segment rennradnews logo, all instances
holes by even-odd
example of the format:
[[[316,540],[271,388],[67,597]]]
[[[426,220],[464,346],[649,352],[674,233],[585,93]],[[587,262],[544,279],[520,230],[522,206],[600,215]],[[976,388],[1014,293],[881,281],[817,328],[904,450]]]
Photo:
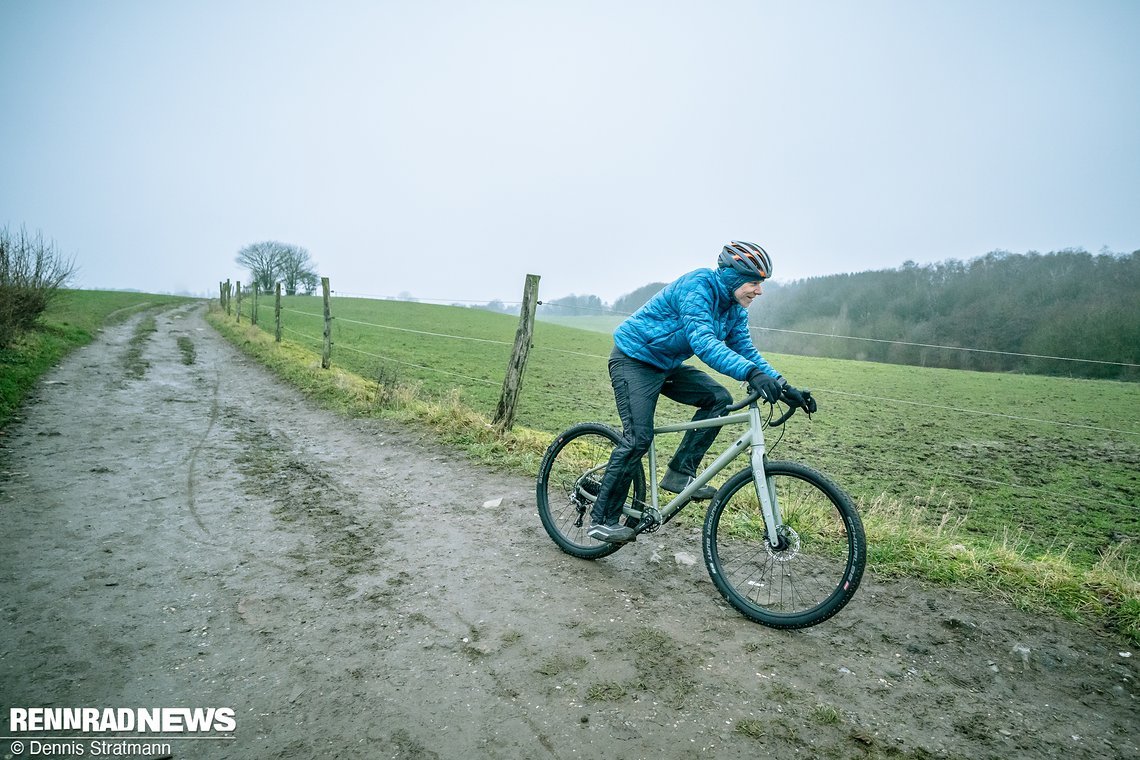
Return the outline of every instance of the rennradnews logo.
[[[11,733],[77,731],[85,734],[118,733],[222,733],[233,732],[236,728],[234,708],[195,708],[175,707],[153,708],[98,708],[88,707],[70,708],[14,707],[10,709],[9,728]]]

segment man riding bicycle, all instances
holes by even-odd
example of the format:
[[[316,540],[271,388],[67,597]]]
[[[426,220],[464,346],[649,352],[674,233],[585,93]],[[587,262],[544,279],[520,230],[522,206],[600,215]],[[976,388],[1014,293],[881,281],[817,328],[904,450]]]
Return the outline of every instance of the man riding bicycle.
[[[704,372],[682,362],[695,355],[718,372],[746,383],[769,404],[782,397],[812,413],[817,407],[811,396],[794,388],[756,351],[747,327],[747,306],[762,293],[761,282],[772,275],[771,259],[763,248],[753,243],[733,241],[721,251],[716,269],[697,269],[670,283],[616,328],[608,369],[623,430],[622,440],[612,452],[591,516],[590,538],[613,543],[625,543],[636,535],[631,527],[619,524],[621,509],[640,460],[652,442],[655,409],[659,395],[697,408],[693,421],[720,416],[733,401],[730,392]],[[719,432],[718,427],[687,431],[659,485],[665,490],[679,494],[692,481],[700,462]],[[708,484],[694,492],[692,499],[710,499],[716,491]]]

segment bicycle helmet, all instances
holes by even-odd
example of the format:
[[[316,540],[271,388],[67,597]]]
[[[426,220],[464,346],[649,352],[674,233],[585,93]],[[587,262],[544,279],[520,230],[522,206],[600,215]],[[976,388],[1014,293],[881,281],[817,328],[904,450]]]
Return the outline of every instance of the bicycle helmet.
[[[718,260],[718,266],[726,268],[731,268],[751,281],[768,279],[772,273],[771,259],[763,248],[753,243],[733,241],[723,248]]]

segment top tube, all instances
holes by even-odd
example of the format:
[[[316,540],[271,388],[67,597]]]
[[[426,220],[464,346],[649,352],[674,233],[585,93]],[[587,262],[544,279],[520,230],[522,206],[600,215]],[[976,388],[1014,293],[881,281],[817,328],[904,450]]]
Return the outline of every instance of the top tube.
[[[659,427],[655,427],[653,431],[655,435],[663,433],[684,431],[716,427],[749,422],[751,415],[747,412],[736,414],[732,414],[757,401],[760,397],[759,391],[753,391],[748,396],[726,408],[726,413],[721,416],[700,421],[672,424]]]
[[[725,415],[718,417],[697,421],[671,424],[653,428],[654,434],[668,433],[715,427],[722,427],[730,424],[745,423],[749,421],[749,413],[744,413]]]

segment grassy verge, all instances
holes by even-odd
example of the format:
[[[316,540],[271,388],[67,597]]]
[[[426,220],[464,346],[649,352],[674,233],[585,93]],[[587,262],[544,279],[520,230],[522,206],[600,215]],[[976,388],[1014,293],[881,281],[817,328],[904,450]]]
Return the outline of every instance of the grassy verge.
[[[921,517],[933,511],[949,515],[956,512],[942,495],[932,494],[925,499],[926,511],[884,497],[862,507],[870,545],[869,566],[880,577],[915,577],[937,584],[973,588],[1026,610],[1056,612],[1068,618],[1115,631],[1134,643],[1140,643],[1140,576],[1123,551],[1109,551],[1092,564],[1070,561],[1066,552],[1032,551],[1013,533],[986,541],[962,531],[962,520],[945,519],[933,527]],[[213,311],[208,319],[227,339],[314,399],[347,415],[393,418],[428,426],[445,442],[464,447],[475,460],[533,477],[552,435],[520,426],[504,437],[497,434],[486,416],[470,409],[458,391],[446,392],[426,390],[417,383],[403,384],[394,376],[369,379],[337,367],[322,371],[316,351],[287,340],[277,345],[270,334],[247,324],[237,325]]]
[[[915,577],[945,586],[960,586],[975,589],[1026,611],[1058,613],[1072,620],[1099,625],[1122,635],[1132,643],[1140,643],[1140,582],[1137,571],[1120,549],[1108,552],[1091,566],[1072,561],[1067,552],[1032,552],[1017,532],[1008,532],[985,543],[963,533],[960,520],[947,520],[933,530],[919,519],[916,513],[897,501],[881,498],[861,510],[869,546],[869,568],[881,577]]]
[[[319,403],[349,416],[379,417],[428,425],[443,442],[463,447],[476,459],[485,464],[534,475],[550,438],[549,434],[519,426],[506,435],[500,435],[492,426],[489,418],[468,408],[458,390],[431,393],[415,383],[403,383],[398,376],[380,373],[377,378],[367,378],[334,365],[330,370],[321,369],[319,352],[288,340],[276,343],[272,335],[246,323],[236,324],[218,311],[212,310],[206,318],[223,336],[285,380]]]
[[[29,391],[39,378],[71,351],[90,342],[102,326],[120,321],[142,310],[185,303],[192,299],[180,297],[128,292],[67,290],[63,292],[42,317],[36,327],[20,336],[14,344],[0,351],[0,429],[6,426],[15,414]]]

